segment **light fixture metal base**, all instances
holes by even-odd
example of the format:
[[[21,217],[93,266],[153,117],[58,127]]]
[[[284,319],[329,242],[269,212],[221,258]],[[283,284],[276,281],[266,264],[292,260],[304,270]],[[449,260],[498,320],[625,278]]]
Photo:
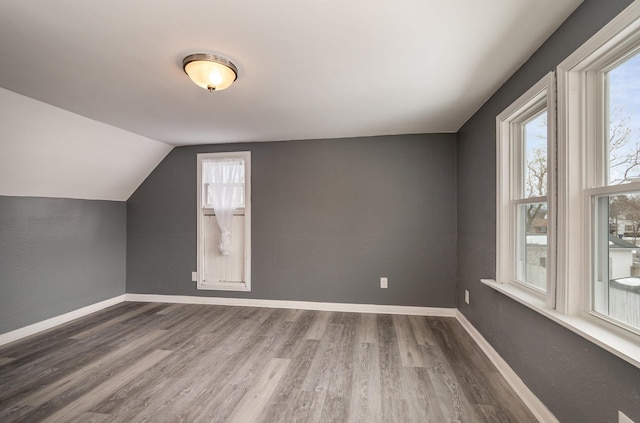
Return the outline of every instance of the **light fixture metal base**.
[[[221,56],[210,54],[199,53],[189,55],[184,58],[182,63],[183,69],[186,74],[186,65],[194,61],[208,61],[220,64],[228,67],[232,69],[237,78],[238,70],[236,66],[229,60]]]
[[[183,59],[183,70],[196,84],[210,92],[222,90],[228,87],[237,79],[238,73],[237,67],[229,60],[221,56],[203,53],[189,55]],[[206,63],[214,64],[220,69],[227,69],[221,74],[227,74],[228,76],[219,82],[225,81],[220,87],[218,81],[213,81],[209,82],[206,75],[202,73],[202,68],[199,64]],[[193,71],[195,65],[199,67],[200,71]]]

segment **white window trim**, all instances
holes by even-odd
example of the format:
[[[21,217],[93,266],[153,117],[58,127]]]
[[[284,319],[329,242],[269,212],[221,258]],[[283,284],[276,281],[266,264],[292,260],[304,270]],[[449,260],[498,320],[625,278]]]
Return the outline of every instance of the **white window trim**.
[[[558,261],[558,278],[567,282],[558,288],[557,310],[566,314],[589,314],[590,290],[583,281],[591,279],[591,240],[589,235],[591,231],[591,194],[613,192],[618,188],[609,187],[593,190],[599,184],[598,177],[604,173],[600,168],[602,151],[597,150],[597,134],[603,132],[602,120],[587,118],[602,112],[603,95],[598,89],[587,90],[583,98],[584,87],[597,84],[595,73],[587,71],[593,66],[610,60],[621,53],[616,45],[628,39],[630,33],[640,30],[640,1],[632,4],[558,66],[557,71],[558,97],[558,156],[559,168],[564,170],[558,177],[558,250],[566,253]],[[591,164],[592,172],[583,168],[582,162]],[[582,249],[568,247],[582,244]],[[625,189],[633,189],[629,183]]]
[[[555,94],[553,73],[549,73],[500,114],[496,117],[497,148],[497,170],[496,187],[497,191],[496,206],[497,214],[496,223],[497,227],[496,248],[497,255],[496,276],[497,283],[510,284],[527,295],[534,295],[545,301],[550,308],[554,307],[555,291],[555,185],[549,182],[546,199],[548,208],[547,253],[547,289],[546,294],[516,281],[515,247],[516,229],[513,203],[522,201],[513,199],[520,196],[519,190],[522,183],[519,177],[514,177],[514,160],[521,161],[520,143],[513,143],[520,136],[514,133],[514,126],[519,128],[523,117],[529,117],[540,103],[544,102],[547,113],[548,180],[552,181],[555,177],[555,116]],[[529,202],[535,198],[525,200]]]
[[[197,154],[197,249],[197,289],[204,290],[243,291],[246,292],[251,291],[251,173],[251,151],[240,151],[238,152],[208,153],[201,153]],[[234,215],[245,215],[244,258],[244,282],[227,282],[203,283],[204,259],[204,237],[203,233],[204,223],[204,215],[213,215],[213,209],[203,209],[202,204],[202,164],[203,160],[210,160],[231,159],[234,158],[242,158],[245,162],[245,208],[235,211]]]
[[[589,91],[583,96],[585,85],[597,83],[594,73],[584,72],[590,68],[609,61],[624,51],[625,47],[616,47],[619,43],[630,40],[630,35],[640,30],[640,0],[636,0],[601,30],[559,65],[556,71],[558,147],[557,156],[557,249],[555,307],[543,298],[513,284],[504,283],[504,249],[510,242],[502,229],[500,217],[504,214],[503,204],[498,203],[497,214],[498,245],[496,279],[480,279],[483,283],[532,309],[635,366],[640,368],[640,336],[591,313],[590,289],[592,259],[591,233],[592,217],[592,199],[593,195],[639,189],[640,183],[636,182],[614,187],[598,187],[597,178],[603,175],[602,169],[598,169],[602,152],[595,149],[596,133],[604,130],[601,119],[586,119],[602,111],[593,108],[604,102],[600,90]],[[504,198],[504,187],[499,184],[505,170],[498,159],[497,188],[497,198]],[[588,172],[583,164],[589,164],[594,171]]]
[[[566,251],[566,255],[559,260],[558,272],[564,284],[558,295],[558,311],[568,315],[576,315],[603,326],[615,334],[626,336],[640,343],[640,337],[628,331],[591,311],[593,254],[592,247],[593,202],[594,195],[609,194],[639,188],[639,183],[631,183],[618,186],[605,186],[603,165],[605,152],[600,147],[599,137],[605,136],[603,127],[604,91],[600,75],[592,69],[599,69],[629,48],[629,44],[640,42],[640,2],[636,1],[558,66],[558,118],[559,140],[559,168],[564,170],[560,173],[559,186],[559,223],[558,227],[559,251]],[[570,248],[579,244],[583,248]]]

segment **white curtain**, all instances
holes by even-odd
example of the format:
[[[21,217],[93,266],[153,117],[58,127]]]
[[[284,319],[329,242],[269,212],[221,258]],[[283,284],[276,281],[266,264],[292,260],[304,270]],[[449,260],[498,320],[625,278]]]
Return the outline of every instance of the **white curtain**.
[[[206,202],[205,207],[209,206],[214,208],[217,223],[220,230],[221,236],[219,247],[221,254],[225,256],[229,255],[231,251],[231,236],[232,222],[234,211],[239,207],[244,207],[244,161],[239,159],[230,159],[204,162],[203,172],[206,196]]]

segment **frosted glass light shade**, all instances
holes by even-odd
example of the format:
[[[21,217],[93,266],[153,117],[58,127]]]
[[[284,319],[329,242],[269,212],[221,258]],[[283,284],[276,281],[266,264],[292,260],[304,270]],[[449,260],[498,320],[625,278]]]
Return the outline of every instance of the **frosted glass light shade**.
[[[195,54],[183,58],[183,69],[194,83],[199,86],[210,91],[218,91],[226,89],[234,82],[237,77],[237,69],[233,63],[223,57],[207,54]]]

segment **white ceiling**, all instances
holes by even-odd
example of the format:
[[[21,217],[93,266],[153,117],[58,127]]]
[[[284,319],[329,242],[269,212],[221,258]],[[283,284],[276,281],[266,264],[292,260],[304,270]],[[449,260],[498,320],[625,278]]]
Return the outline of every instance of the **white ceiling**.
[[[404,133],[455,132],[521,64],[522,64],[582,1],[576,0],[324,0],[309,1],[259,0],[121,0],[99,1],[63,0],[50,1],[8,0],[0,2],[0,87],[4,88],[145,137],[175,145],[228,142],[345,137]],[[239,66],[239,80],[226,91],[209,93],[193,84],[181,70],[182,57],[199,52],[222,54]]]

